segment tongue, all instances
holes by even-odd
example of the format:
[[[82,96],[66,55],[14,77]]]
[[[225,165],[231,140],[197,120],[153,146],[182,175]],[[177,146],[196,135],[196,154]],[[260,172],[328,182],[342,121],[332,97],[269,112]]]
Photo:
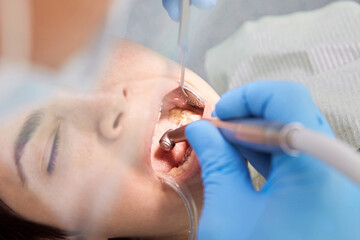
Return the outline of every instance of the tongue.
[[[186,149],[189,145],[185,142],[181,143],[178,143],[174,148],[174,149],[168,152],[163,150],[159,147],[155,153],[154,158],[155,156],[155,160],[153,164],[154,169],[168,172],[169,171],[174,167],[176,167],[180,166],[183,162],[184,157]]]

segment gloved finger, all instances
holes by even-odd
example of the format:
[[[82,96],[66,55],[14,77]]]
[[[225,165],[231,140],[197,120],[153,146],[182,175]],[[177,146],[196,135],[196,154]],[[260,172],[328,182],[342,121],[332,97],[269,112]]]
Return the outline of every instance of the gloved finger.
[[[166,10],[167,10],[168,14],[173,20],[178,22],[180,19],[180,10],[181,12],[180,1],[182,0],[162,0],[163,5]],[[205,9],[209,9],[213,8],[216,4],[217,0],[192,0],[191,3],[193,5],[197,7]]]
[[[327,122],[314,103],[311,97],[310,93],[304,85],[295,82],[275,81],[260,81],[247,84],[242,87],[229,92],[225,94],[218,103],[216,107],[216,113],[221,119],[232,118],[255,117],[284,122],[301,122],[304,126],[327,134],[333,136],[332,131]],[[283,178],[287,176],[291,176],[296,172],[292,169],[302,169],[301,172],[309,172],[316,168],[316,160],[303,162],[297,158],[293,160],[288,156],[284,154],[272,157],[270,178],[274,179]],[[259,162],[264,161],[264,158],[255,158],[255,162]]]
[[[228,233],[233,232],[232,221],[235,221],[242,226],[246,227],[255,225],[254,221],[250,220],[246,217],[262,208],[261,204],[257,204],[259,198],[257,193],[253,190],[246,164],[244,160],[238,153],[235,148],[224,139],[218,129],[209,122],[201,120],[192,123],[187,126],[185,133],[190,144],[193,148],[199,160],[202,170],[202,175],[204,186],[204,205],[198,231],[198,239],[231,239],[227,237]],[[239,214],[245,217],[239,217]]]
[[[245,160],[241,157],[234,147],[224,139],[218,129],[210,123],[204,120],[200,120],[192,123],[187,126],[185,131],[188,141],[194,150],[199,160],[202,171],[202,176],[205,188],[205,194],[212,192],[216,192],[215,188],[223,188],[223,182],[237,182],[240,187],[239,191],[249,191],[251,189],[251,183]]]
[[[215,110],[213,112],[212,110],[211,117],[218,117]]]
[[[241,154],[245,159],[249,161],[252,165],[263,177],[267,178],[269,174],[271,163],[271,155],[266,153],[256,152],[247,148],[243,147],[235,146],[235,147]],[[219,117],[216,115],[216,111],[213,111],[211,115],[213,117]]]
[[[168,14],[169,15],[171,19],[178,22],[180,18],[180,5],[179,0],[162,0],[163,7],[167,10]]]
[[[332,132],[326,120],[315,105],[307,88],[303,85],[295,82],[277,81],[258,81],[256,82],[252,82],[241,87],[230,91],[224,94],[216,106],[216,115],[222,119],[236,118],[255,117],[286,122],[299,122],[307,127],[325,132],[325,133],[332,134]]]
[[[192,0],[191,3],[192,4],[197,7],[205,9],[210,9],[214,7],[216,5],[217,1],[218,0]]]
[[[271,155],[266,153],[258,152],[256,152],[247,148],[243,147],[238,147],[238,150],[245,159],[249,161],[254,168],[266,179],[269,175],[271,164]]]

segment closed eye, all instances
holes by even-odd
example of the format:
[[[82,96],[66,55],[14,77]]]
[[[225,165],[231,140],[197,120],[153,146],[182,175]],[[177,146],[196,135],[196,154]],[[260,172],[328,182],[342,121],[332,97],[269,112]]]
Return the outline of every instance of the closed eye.
[[[58,127],[57,131],[56,131],[52,146],[51,153],[48,161],[47,172],[50,174],[52,174],[55,168],[57,158],[58,154],[59,146],[59,137],[60,127]]]

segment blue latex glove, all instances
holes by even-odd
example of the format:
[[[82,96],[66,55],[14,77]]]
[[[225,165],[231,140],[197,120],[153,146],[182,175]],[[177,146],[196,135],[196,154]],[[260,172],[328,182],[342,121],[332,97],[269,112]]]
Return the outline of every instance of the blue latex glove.
[[[272,155],[253,152],[249,150],[237,149],[227,142],[213,125],[205,121],[198,121],[189,125],[186,129],[186,135],[200,161],[205,192],[203,210],[198,229],[198,236],[199,240],[226,239],[274,239],[278,240],[287,239],[360,239],[360,187],[341,174],[314,158],[304,154],[294,157],[283,154],[276,154]],[[225,93],[216,106],[215,113],[221,119],[254,117],[287,122],[297,121],[308,127],[333,137],[333,133],[327,122],[313,102],[309,92],[303,85],[291,82],[261,81],[252,83]],[[257,192],[253,189],[244,158],[246,158],[268,178],[261,192]]]
[[[170,17],[175,21],[179,21],[180,17],[180,1],[182,0],[162,0],[163,5],[164,7],[167,11]],[[196,6],[197,7],[205,9],[209,9],[215,6],[217,1],[218,0],[192,0],[191,3],[191,4]]]

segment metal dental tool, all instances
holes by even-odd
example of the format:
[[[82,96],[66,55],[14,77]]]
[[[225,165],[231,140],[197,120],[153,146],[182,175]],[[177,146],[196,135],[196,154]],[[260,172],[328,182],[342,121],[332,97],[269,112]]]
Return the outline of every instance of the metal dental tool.
[[[186,96],[186,92],[184,90],[184,82],[185,68],[184,64],[185,58],[185,54],[188,50],[188,33],[189,29],[190,11],[190,0],[182,0],[181,3],[181,13],[179,26],[178,43],[179,52],[180,56],[181,72],[181,89]]]
[[[195,107],[200,108],[204,108],[204,103],[198,96],[188,89],[184,88],[185,70],[185,55],[188,50],[188,37],[190,17],[190,0],[182,0],[181,3],[181,13],[179,26],[178,43],[179,53],[180,57],[181,73],[180,80],[182,93],[184,96],[188,104]]]
[[[187,140],[185,134],[185,127],[188,125],[186,125],[174,130],[170,129],[164,133],[159,142],[161,148],[166,151],[170,151],[171,150],[175,147],[176,143],[185,141]]]
[[[185,85],[182,91],[184,93],[185,91],[185,94],[183,94],[187,104],[192,105],[190,106],[196,107],[200,109],[204,109],[205,105],[205,103],[200,96],[199,96],[194,92],[187,87]]]
[[[283,143],[284,139],[284,130],[288,131],[290,125],[277,122],[261,120],[241,120],[225,121],[215,118],[205,119],[216,126],[227,140],[234,144],[239,145],[257,150],[268,152],[279,152],[284,151],[288,153],[292,153],[295,152]],[[186,125],[174,130],[167,130],[161,138],[159,142],[161,148],[166,151],[172,150],[178,142],[186,141],[185,131]]]

